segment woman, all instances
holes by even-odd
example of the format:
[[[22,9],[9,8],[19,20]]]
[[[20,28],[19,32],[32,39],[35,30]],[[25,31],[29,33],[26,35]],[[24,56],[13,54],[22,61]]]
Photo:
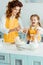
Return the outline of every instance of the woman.
[[[18,20],[20,16],[21,8],[23,5],[20,1],[16,0],[17,1],[12,1],[8,3],[7,9],[6,12],[6,16],[3,17],[1,22],[0,23],[1,26],[0,31],[4,33],[4,42],[14,43],[15,42],[15,38],[18,37],[18,32],[20,29],[21,28],[19,24]]]

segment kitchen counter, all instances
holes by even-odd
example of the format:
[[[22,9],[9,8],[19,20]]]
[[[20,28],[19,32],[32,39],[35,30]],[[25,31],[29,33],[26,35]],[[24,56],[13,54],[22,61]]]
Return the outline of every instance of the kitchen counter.
[[[37,49],[31,50],[24,50],[22,51],[18,50],[15,44],[4,43],[2,38],[1,40],[0,38],[0,53],[5,53],[18,54],[26,55],[39,56],[43,56],[43,43],[41,42],[39,43],[39,47]]]

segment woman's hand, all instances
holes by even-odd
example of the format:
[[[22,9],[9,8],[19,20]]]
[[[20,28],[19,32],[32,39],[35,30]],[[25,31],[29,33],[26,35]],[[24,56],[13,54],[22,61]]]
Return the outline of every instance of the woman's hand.
[[[18,31],[22,28],[19,26],[17,28],[11,29],[10,28],[9,33],[14,31]]]
[[[15,29],[18,31],[21,29],[20,25]]]

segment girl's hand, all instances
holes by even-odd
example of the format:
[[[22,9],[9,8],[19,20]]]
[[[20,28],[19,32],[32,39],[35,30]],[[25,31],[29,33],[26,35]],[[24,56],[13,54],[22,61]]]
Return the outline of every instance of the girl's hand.
[[[23,33],[27,33],[27,29],[23,29]]]
[[[40,31],[37,29],[36,33],[39,34],[40,34]]]
[[[10,29],[8,33],[15,31],[17,31],[16,27],[15,29]]]

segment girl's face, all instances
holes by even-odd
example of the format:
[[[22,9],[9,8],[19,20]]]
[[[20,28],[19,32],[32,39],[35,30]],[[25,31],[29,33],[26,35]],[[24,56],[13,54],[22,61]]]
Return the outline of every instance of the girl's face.
[[[33,27],[34,26],[37,25],[37,24],[39,20],[37,19],[38,18],[33,16],[31,19],[31,23]]]
[[[12,15],[15,16],[16,16],[16,14],[20,11],[21,7],[17,6],[13,8],[12,11]]]

